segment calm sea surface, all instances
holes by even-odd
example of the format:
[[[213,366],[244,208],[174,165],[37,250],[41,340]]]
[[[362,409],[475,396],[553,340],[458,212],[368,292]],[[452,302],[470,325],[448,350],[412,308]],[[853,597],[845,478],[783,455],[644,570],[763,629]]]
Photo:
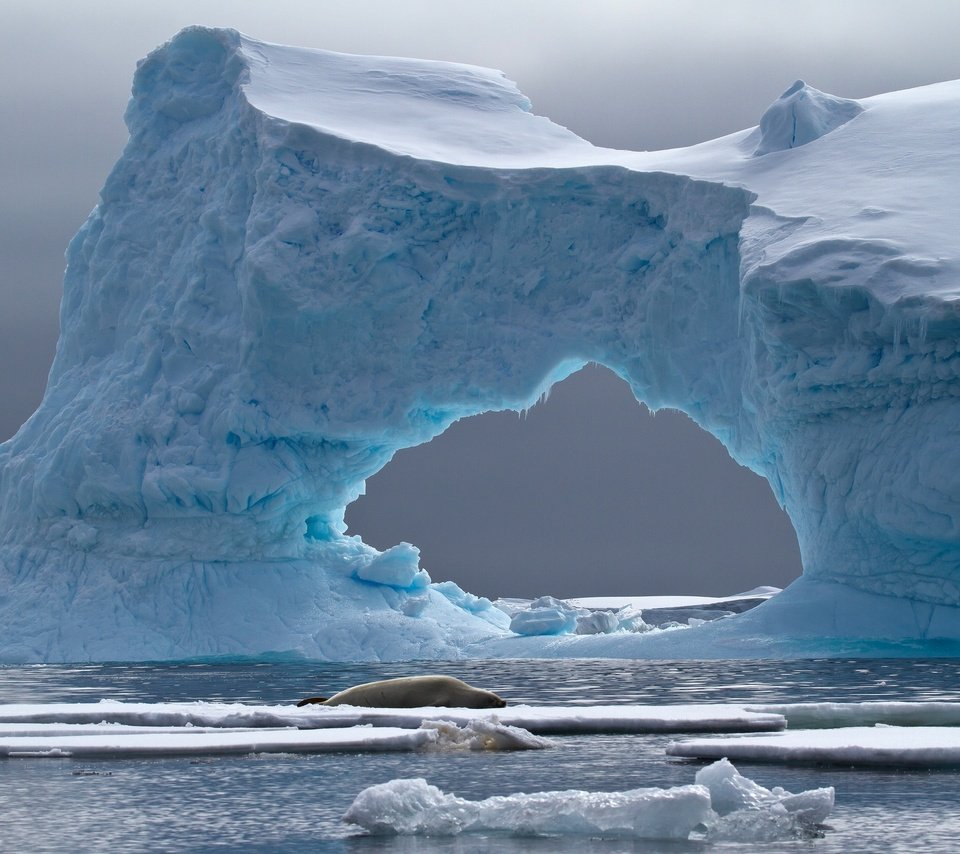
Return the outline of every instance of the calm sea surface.
[[[672,736],[615,736],[563,737],[557,749],[514,753],[427,753],[102,760],[0,759],[0,850],[5,852],[82,851],[170,851],[511,852],[685,852],[689,851],[960,852],[960,771],[868,771],[736,763],[740,772],[768,787],[779,785],[793,791],[835,785],[838,801],[824,839],[764,846],[647,843],[580,839],[519,839],[467,836],[451,839],[369,837],[342,823],[341,816],[361,788],[398,777],[422,777],[445,791],[474,799],[513,792],[564,789],[613,790],[692,783],[699,763],[668,759],[662,751]],[[903,700],[960,700],[960,660],[872,660],[773,662],[500,661],[377,665],[294,664],[29,666],[0,668],[0,702],[91,702],[102,698],[148,702],[203,700],[288,703],[307,695],[331,693],[358,682],[417,673],[449,673],[498,692],[512,702],[579,704]]]

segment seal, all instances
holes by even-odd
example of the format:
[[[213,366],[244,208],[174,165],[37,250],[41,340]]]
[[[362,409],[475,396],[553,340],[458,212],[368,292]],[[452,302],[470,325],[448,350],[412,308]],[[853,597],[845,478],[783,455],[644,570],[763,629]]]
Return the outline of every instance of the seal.
[[[318,697],[307,698],[297,703],[298,707],[313,704],[330,706],[347,705],[378,708],[416,708],[429,706],[480,709],[505,707],[507,702],[493,692],[478,688],[450,675],[404,677],[370,682],[348,688],[328,698]]]

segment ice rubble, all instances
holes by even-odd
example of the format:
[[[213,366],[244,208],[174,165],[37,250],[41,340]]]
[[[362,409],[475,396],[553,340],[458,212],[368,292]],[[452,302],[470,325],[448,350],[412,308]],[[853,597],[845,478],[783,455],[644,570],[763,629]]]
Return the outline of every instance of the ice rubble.
[[[835,796],[833,788],[813,790],[794,795],[778,787],[770,791],[741,775],[725,759],[697,772],[696,784],[669,788],[646,788],[615,792],[595,792],[576,790],[514,794],[473,801],[448,794],[420,779],[397,779],[370,787],[359,793],[343,819],[376,834],[451,836],[473,832],[499,832],[519,836],[566,835],[671,840],[705,838],[709,841],[759,842],[807,838],[832,810]]]
[[[510,616],[509,631],[521,636],[596,635],[621,631],[641,633],[657,628],[689,627],[735,615],[755,607],[780,592],[780,588],[764,587],[745,593],[727,597],[670,596],[610,597],[586,597],[564,600],[543,596],[533,600],[514,598],[498,599],[492,604]]]
[[[100,202],[69,247],[57,353],[42,406],[0,452],[0,661],[158,659],[274,653],[332,659],[422,658],[493,654],[740,655],[809,653],[809,639],[851,639],[959,638],[960,530],[956,201],[960,182],[952,153],[960,128],[960,84],[949,83],[852,102],[793,86],[755,128],[685,150],[645,153],[600,150],[532,112],[526,99],[497,72],[457,64],[351,56],[265,44],[232,31],[190,28],[139,63],[126,116],[131,139],[101,192]],[[609,366],[648,406],[680,408],[724,443],[734,458],[766,477],[796,526],[806,573],[800,583],[747,615],[683,633],[620,633],[553,639],[515,637],[503,612],[451,585],[433,586],[408,543],[382,554],[344,533],[343,509],[398,449],[427,441],[460,417],[489,410],[529,407],[547,387],[591,360]]]

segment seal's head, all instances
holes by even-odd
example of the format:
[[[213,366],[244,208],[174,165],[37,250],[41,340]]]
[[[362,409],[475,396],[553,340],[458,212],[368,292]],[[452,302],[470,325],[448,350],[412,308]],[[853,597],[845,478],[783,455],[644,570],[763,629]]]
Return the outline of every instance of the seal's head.
[[[482,697],[483,705],[477,705],[476,708],[503,708],[507,706],[507,702],[496,694],[489,692],[484,692],[486,696]]]

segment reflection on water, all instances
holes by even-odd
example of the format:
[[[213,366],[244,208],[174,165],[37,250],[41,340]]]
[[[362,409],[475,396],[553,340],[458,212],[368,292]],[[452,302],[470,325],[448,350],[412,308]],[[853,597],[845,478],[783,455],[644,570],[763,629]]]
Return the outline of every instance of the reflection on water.
[[[603,790],[690,784],[699,763],[668,759],[663,752],[670,735],[564,737],[556,750],[489,754],[385,754],[105,760],[0,760],[0,849],[14,851],[94,850],[129,851],[206,850],[214,846],[243,850],[377,852],[685,852],[705,850],[702,844],[511,838],[400,839],[357,836],[340,818],[361,788],[398,777],[423,777],[443,790],[473,799],[514,792],[573,788]],[[587,704],[591,703],[772,702],[940,699],[960,701],[960,662],[897,660],[774,662],[482,661],[383,665],[301,664],[24,666],[0,668],[0,698],[4,702],[87,702],[105,698],[147,702],[205,700],[280,703],[374,679],[417,673],[450,673],[503,694],[512,702]],[[953,851],[960,847],[960,774],[953,772],[901,772],[766,766],[740,763],[740,771],[768,788],[778,784],[795,791],[834,784],[838,802],[825,838],[801,845],[814,851]],[[796,843],[748,850],[798,851]]]
[[[556,703],[585,705],[601,703],[652,703],[777,702],[938,699],[960,701],[960,661],[947,659],[921,660],[892,659],[791,661],[667,662],[574,659],[570,660],[419,662],[383,664],[234,664],[154,665],[149,664],[0,666],[0,702],[89,702],[103,698],[143,702],[217,700],[257,703],[290,703],[307,695],[330,694],[361,682],[412,674],[447,673],[501,694],[512,703]]]

